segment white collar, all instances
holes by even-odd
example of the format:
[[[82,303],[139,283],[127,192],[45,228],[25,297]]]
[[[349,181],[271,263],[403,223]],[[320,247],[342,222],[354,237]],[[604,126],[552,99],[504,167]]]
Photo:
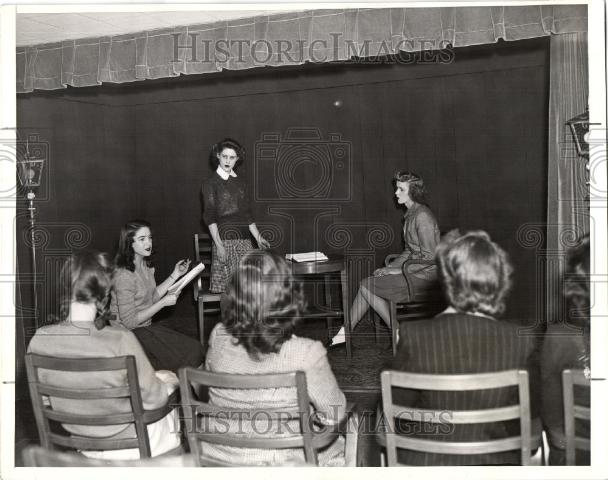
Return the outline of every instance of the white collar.
[[[236,173],[232,169],[230,173],[226,173],[219,165],[216,170],[216,172],[222,179],[227,180],[228,180],[229,177],[237,177]]]

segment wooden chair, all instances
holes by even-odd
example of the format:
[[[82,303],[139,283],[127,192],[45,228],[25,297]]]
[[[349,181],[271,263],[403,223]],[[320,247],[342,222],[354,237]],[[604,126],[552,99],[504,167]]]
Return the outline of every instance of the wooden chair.
[[[381,373],[383,411],[388,429],[384,434],[383,444],[386,448],[388,466],[398,466],[397,449],[404,449],[431,453],[464,455],[475,454],[483,454],[517,450],[521,450],[521,465],[529,465],[531,457],[531,445],[542,446],[542,437],[539,433],[532,443],[529,395],[528,373],[524,370],[514,370],[476,374],[454,375],[443,375],[412,373],[388,370]],[[425,390],[454,391],[479,390],[509,387],[517,385],[519,394],[519,404],[488,409],[474,410],[450,411],[449,422],[453,424],[467,424],[497,422],[518,419],[520,423],[520,435],[504,438],[484,441],[462,442],[449,442],[396,434],[392,432],[395,420],[424,419],[424,422],[436,424],[445,423],[445,410],[436,410],[397,405],[393,403],[392,387]]]
[[[139,448],[140,458],[151,457],[151,450],[146,426],[159,420],[169,414],[174,404],[179,402],[179,390],[172,395],[166,405],[154,410],[144,411],[134,356],[107,358],[70,359],[30,354],[26,354],[26,365],[30,394],[41,444],[44,448],[53,449],[57,446],[78,450],[111,450]],[[93,372],[126,370],[127,385],[117,387],[83,388],[66,388],[41,382],[39,374],[39,369],[69,372]],[[68,413],[55,410],[49,405],[48,397],[67,399],[89,400],[96,399],[129,399],[133,411],[124,413],[106,414]],[[133,438],[113,439],[87,437],[71,434],[62,428],[61,424],[100,426],[133,424],[137,435]]]
[[[82,455],[68,452],[60,452],[55,450],[51,450],[38,446],[28,446],[23,451],[22,456],[25,467],[125,467],[129,468],[136,467],[150,468],[163,467],[175,468],[188,467],[194,467],[193,457],[189,454],[169,456],[160,456],[135,460],[118,460],[96,459],[89,458]]]
[[[212,239],[208,233],[196,233],[194,237],[195,264],[201,262],[205,265],[205,269],[193,284],[194,300],[197,304],[198,308],[199,339],[201,344],[205,347],[205,315],[220,313],[220,304],[221,294],[209,293],[211,271],[212,251]]]
[[[404,262],[402,266],[402,272],[406,282],[406,287],[409,300],[405,302],[398,302],[390,301],[389,306],[391,329],[391,340],[394,355],[397,347],[397,339],[400,322],[404,320],[413,320],[423,318],[429,318],[434,316],[445,308],[445,302],[439,282],[435,282],[431,287],[423,291],[416,291],[411,280],[412,272],[416,272],[434,266],[435,260],[411,259]],[[386,267],[399,255],[391,254],[386,257],[385,262]],[[376,323],[376,339],[379,334],[379,328]]]
[[[578,436],[576,436],[575,425],[577,419],[585,421],[590,421],[591,417],[591,411],[590,407],[579,405],[574,402],[574,385],[579,386],[590,390],[590,380],[586,378],[582,370],[573,370],[567,369],[562,372],[563,399],[564,409],[564,424],[566,451],[566,465],[576,465],[576,449],[590,451],[591,449],[590,439]]]
[[[195,464],[202,466],[212,461],[205,454],[201,442],[234,447],[278,450],[283,449],[303,449],[306,465],[317,465],[317,451],[333,443],[346,427],[346,449],[345,454],[347,466],[356,466],[356,457],[358,434],[358,417],[353,405],[349,406],[345,420],[339,425],[329,427],[325,425],[319,432],[315,431],[312,420],[305,373],[300,371],[280,374],[250,375],[221,374],[198,370],[188,367],[180,369],[179,374],[186,433]],[[210,387],[233,389],[296,388],[298,407],[292,409],[282,408],[272,411],[268,409],[254,409],[248,410],[214,406],[204,399]],[[220,433],[204,429],[211,418],[216,418],[220,421],[232,418],[250,419],[258,416],[271,422],[266,431],[270,431],[274,424],[287,434],[289,429],[285,427],[287,420],[299,422],[300,431],[287,435],[259,437],[248,437],[241,432],[231,433],[224,430]],[[218,462],[218,466],[223,466],[222,462]]]

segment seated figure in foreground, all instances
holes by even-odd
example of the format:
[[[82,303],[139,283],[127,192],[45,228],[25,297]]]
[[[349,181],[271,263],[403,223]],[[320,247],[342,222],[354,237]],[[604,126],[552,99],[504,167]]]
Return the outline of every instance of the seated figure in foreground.
[[[581,369],[590,377],[590,297],[589,293],[590,281],[590,237],[587,235],[581,239],[580,243],[568,252],[568,260],[564,280],[563,294],[565,299],[565,321],[558,321],[548,327],[543,344],[541,362],[542,388],[543,393],[542,416],[550,447],[549,465],[565,465],[565,449],[564,418],[562,388],[562,372],[566,369]],[[589,390],[574,388],[574,399],[576,404],[590,406]],[[589,438],[590,434],[590,423],[577,420],[575,424],[576,435]],[[588,451],[576,450],[576,465],[590,465],[590,456]]]
[[[506,297],[511,285],[512,268],[505,252],[483,231],[474,231],[461,235],[455,231],[450,233],[440,243],[437,250],[439,277],[449,304],[445,311],[431,319],[401,323],[397,352],[392,365],[392,369],[415,373],[442,374],[467,374],[518,369],[528,369],[530,381],[531,415],[533,420],[533,435],[540,425],[538,418],[538,371],[535,338],[518,335],[518,326],[496,318],[504,311]],[[497,389],[499,390],[440,392],[412,390],[398,390],[394,396],[395,403],[406,406],[448,411],[491,408],[512,404],[517,397],[517,389]],[[474,455],[451,455],[399,450],[399,461],[411,465],[457,465],[520,464],[520,451]],[[441,431],[424,435],[428,439],[457,442],[490,440],[519,434],[519,421],[470,425],[462,424],[450,425],[450,432]]]
[[[164,406],[167,402],[169,393],[177,388],[178,379],[171,371],[155,372],[135,335],[123,327],[109,325],[109,304],[113,267],[106,254],[90,251],[72,255],[61,271],[60,286],[61,290],[60,311],[57,323],[40,328],[30,342],[28,351],[35,354],[74,359],[117,357],[131,355],[135,357],[139,383],[144,409],[151,410]],[[67,388],[97,388],[127,385],[126,371],[78,372],[51,371],[42,369],[39,374],[43,382]],[[132,411],[128,399],[98,399],[88,400],[55,398],[50,397],[53,410],[70,413],[111,414]],[[152,456],[160,455],[181,446],[174,410],[168,415],[147,427]],[[66,430],[76,435],[111,439],[134,438],[135,432],[133,424],[99,426],[63,425]],[[112,459],[139,459],[139,449],[123,449],[125,450],[83,451],[84,455],[95,458]]]
[[[215,327],[210,336],[205,368],[212,372],[250,375],[304,371],[306,375],[308,394],[318,420],[331,425],[341,420],[345,415],[346,401],[328,362],[326,350],[320,342],[295,336],[293,331],[305,306],[302,287],[293,277],[284,259],[265,251],[254,251],[242,258],[226,289],[227,300],[222,322]],[[220,407],[274,410],[297,407],[296,389],[274,388],[257,390],[219,389],[210,389],[210,402]],[[266,465],[297,464],[304,461],[303,449],[272,450],[205,444],[202,451],[205,455],[222,461],[247,465]],[[275,435],[267,421],[262,415],[254,424],[246,419],[229,420],[216,427],[225,431],[228,422],[230,431],[242,433],[248,437]],[[344,466],[344,437],[340,438],[318,455],[319,464],[325,466]],[[297,430],[298,425],[289,425]],[[212,421],[209,428],[215,428]]]

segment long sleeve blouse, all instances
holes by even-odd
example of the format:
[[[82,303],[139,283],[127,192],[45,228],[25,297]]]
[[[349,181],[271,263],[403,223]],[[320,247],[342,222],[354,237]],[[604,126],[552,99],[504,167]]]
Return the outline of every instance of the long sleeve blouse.
[[[253,217],[251,211],[251,203],[246,183],[241,177],[229,177],[225,180],[215,173],[202,184],[202,195],[204,206],[203,219],[206,225],[217,224],[219,230],[220,238],[225,239],[249,238],[249,232],[248,227],[253,223]]]
[[[154,268],[142,265],[141,269],[137,269],[133,272],[123,268],[117,270],[114,277],[111,304],[111,312],[116,315],[114,323],[122,325],[129,329],[150,325],[152,321],[151,317],[142,322],[138,322],[137,317],[137,313],[151,306],[159,300],[154,275]]]
[[[408,209],[404,216],[403,236],[405,247],[403,252],[392,262],[391,267],[399,267],[406,261],[410,259],[417,259],[432,260],[435,256],[435,251],[440,238],[440,233],[437,221],[431,211],[427,206],[420,204],[415,204]],[[430,267],[411,273],[419,278],[432,279],[436,276],[436,267]]]
[[[145,409],[154,409],[165,405],[168,399],[168,395],[165,385],[157,377],[151,364],[134,334],[123,327],[108,326],[98,331],[91,322],[75,322],[52,325],[40,328],[29,343],[28,351],[36,354],[68,358],[107,358],[131,355],[135,357],[140,389]],[[122,386],[126,384],[126,371],[82,372],[72,372],[54,371],[41,369],[39,373],[42,381],[53,385],[71,388],[98,388]],[[129,399],[104,399],[94,400],[62,399],[51,397],[51,405],[56,410],[70,413],[111,414],[130,411]],[[63,425],[67,430],[75,434],[98,437],[113,436],[126,430],[130,425],[97,426]]]
[[[218,324],[211,333],[209,350],[206,361],[206,369],[214,372],[240,374],[257,374],[290,372],[300,370],[305,372],[309,398],[319,420],[328,423],[335,423],[345,416],[346,399],[340,388],[328,362],[326,350],[320,342],[294,336],[283,344],[279,352],[263,355],[258,360],[250,357],[243,345],[237,345],[234,338],[225,328],[223,324]],[[210,390],[210,399],[213,404],[232,408],[280,409],[297,407],[297,396],[294,388],[271,388],[259,390],[215,389]],[[277,452],[258,449],[238,449],[230,447],[208,446],[211,454],[222,459],[238,455],[244,463],[277,464],[287,461],[303,460],[302,452],[290,450]],[[266,417],[261,417],[253,424],[244,420],[229,427],[236,432],[243,432],[252,436],[264,435],[272,435]],[[343,441],[341,440],[318,458],[321,464],[333,465],[343,453]]]

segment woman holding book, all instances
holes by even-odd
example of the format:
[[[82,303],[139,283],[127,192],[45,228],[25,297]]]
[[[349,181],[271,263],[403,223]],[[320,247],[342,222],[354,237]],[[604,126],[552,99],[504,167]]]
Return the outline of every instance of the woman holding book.
[[[151,224],[142,220],[134,220],[126,223],[121,230],[118,249],[115,259],[117,269],[113,281],[113,290],[111,310],[115,315],[115,322],[133,331],[140,342],[154,368],[175,371],[184,366],[198,367],[202,364],[204,357],[202,345],[197,341],[163,325],[152,323],[153,316],[165,307],[175,305],[181,291],[171,288],[175,282],[188,271],[190,260],[181,260],[176,263],[172,272],[161,284],[157,285],[154,276],[155,271],[151,261],[152,249]]]
[[[210,153],[210,159],[217,171],[202,184],[202,194],[204,205],[203,219],[208,227],[213,240],[210,291],[214,293],[223,293],[227,282],[237,267],[240,259],[254,248],[249,235],[254,237],[259,247],[265,249],[270,247],[269,243],[259,232],[252,216],[249,197],[246,183],[234,171],[235,164],[245,160],[245,150],[238,142],[227,137],[213,146]]]

